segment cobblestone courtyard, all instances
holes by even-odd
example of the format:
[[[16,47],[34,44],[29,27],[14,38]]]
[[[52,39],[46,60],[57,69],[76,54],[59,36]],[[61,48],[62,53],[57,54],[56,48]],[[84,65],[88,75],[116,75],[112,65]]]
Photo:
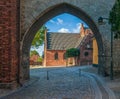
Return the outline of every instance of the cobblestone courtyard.
[[[2,98],[0,99],[115,99],[114,95],[110,89],[103,84],[97,76],[90,73],[85,72],[81,71],[80,67],[71,67],[67,68],[47,68],[31,69],[31,78],[36,78],[36,80],[30,84],[26,86],[23,87],[23,88],[12,94]]]

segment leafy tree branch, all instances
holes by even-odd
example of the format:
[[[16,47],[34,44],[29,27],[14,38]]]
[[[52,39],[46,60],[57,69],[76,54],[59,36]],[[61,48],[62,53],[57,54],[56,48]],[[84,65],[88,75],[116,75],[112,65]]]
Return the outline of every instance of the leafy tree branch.
[[[109,17],[109,22],[111,25],[111,31],[115,32],[114,33],[114,38],[116,38],[116,39],[120,38],[120,0],[116,0],[116,1],[113,7],[110,12]]]
[[[44,35],[46,27],[44,26],[42,26],[38,31],[35,36],[32,42],[31,47],[34,48],[40,48],[38,47],[44,44]]]

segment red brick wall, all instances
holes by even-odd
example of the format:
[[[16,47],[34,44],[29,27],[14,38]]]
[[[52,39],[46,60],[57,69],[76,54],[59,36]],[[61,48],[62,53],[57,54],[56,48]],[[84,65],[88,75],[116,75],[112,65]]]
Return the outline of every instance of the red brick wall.
[[[4,83],[13,82],[18,78],[16,78],[18,65],[18,54],[17,56],[18,52],[17,53],[18,49],[18,45],[19,46],[17,42],[18,37],[17,39],[18,34],[17,36],[18,30],[18,22],[17,18],[18,13],[17,9],[18,3],[17,1],[19,0],[0,0],[0,83]]]
[[[39,57],[41,56],[37,55],[33,55],[30,57],[30,61],[32,61],[37,62]]]
[[[46,53],[46,66],[66,66],[66,61],[67,60],[63,59],[63,56],[66,51],[61,50],[63,51],[59,50],[60,51],[51,50],[47,50]],[[56,60],[54,59],[54,55],[57,51],[58,53],[58,60]]]
[[[86,31],[87,36],[84,40],[82,44],[81,46],[80,44],[80,65],[92,65],[93,55],[93,48],[92,50],[93,47],[92,42],[92,38],[93,34],[89,34],[88,35]],[[88,56],[85,56],[85,52],[88,52]],[[90,46],[90,48],[87,48],[87,44],[91,45]],[[89,31],[87,32],[89,33]]]
[[[92,65],[92,60],[93,56],[92,58],[93,55],[92,50],[89,50],[84,47],[81,47],[80,52],[81,50],[80,59],[80,65]],[[89,53],[88,56],[85,56],[85,52],[88,52]]]
[[[42,62],[40,62],[37,60],[41,57],[38,55],[32,55],[30,58],[30,65],[42,65]]]

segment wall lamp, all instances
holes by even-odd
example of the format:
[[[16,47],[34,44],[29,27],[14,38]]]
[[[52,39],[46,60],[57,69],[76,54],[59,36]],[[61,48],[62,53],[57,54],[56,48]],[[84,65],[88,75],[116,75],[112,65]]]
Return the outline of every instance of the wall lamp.
[[[98,19],[98,24],[101,25],[105,24],[104,18],[106,20],[109,20],[109,18],[105,18],[100,16]]]

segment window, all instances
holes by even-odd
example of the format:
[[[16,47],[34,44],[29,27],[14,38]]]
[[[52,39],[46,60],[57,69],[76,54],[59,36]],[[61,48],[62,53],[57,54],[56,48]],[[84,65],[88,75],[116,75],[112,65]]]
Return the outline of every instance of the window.
[[[88,52],[85,52],[84,55],[85,56],[87,57],[89,54]]]
[[[58,52],[56,52],[54,56],[54,59],[57,60],[58,60]]]

